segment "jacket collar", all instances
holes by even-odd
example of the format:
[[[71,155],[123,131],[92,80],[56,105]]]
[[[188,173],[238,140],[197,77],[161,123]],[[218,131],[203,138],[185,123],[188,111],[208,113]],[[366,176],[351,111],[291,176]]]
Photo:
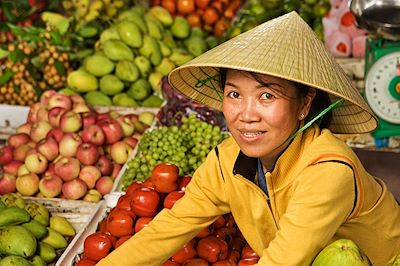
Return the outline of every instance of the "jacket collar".
[[[240,151],[238,155],[234,165],[233,172],[234,175],[239,174],[241,175],[247,179],[253,182],[256,174],[257,166],[257,158],[249,157]]]

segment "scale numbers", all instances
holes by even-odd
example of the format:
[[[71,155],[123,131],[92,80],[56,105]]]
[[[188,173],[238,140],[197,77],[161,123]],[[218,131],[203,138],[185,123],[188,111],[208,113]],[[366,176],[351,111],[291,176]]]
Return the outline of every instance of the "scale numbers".
[[[384,120],[396,124],[400,124],[400,52],[393,52],[378,59],[372,66],[368,72],[365,86],[366,98],[371,108],[375,113],[378,116]]]

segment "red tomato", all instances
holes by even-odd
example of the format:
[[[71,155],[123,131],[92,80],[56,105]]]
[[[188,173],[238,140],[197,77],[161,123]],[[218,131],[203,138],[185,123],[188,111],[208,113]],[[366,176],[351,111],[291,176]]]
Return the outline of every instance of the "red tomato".
[[[177,3],[177,7],[178,13],[183,14],[188,14],[194,11],[195,11],[195,4],[194,0],[178,0]]]
[[[189,259],[194,258],[196,255],[195,242],[193,239],[187,243],[179,250],[172,256],[172,261],[180,263],[182,263]]]
[[[132,217],[131,216],[130,212],[120,209],[113,209],[108,216],[107,220],[108,226],[108,230],[113,236],[120,237],[128,235],[132,235],[134,233],[134,229],[133,227],[134,221]]]
[[[159,202],[160,202],[160,197],[158,193],[153,189],[146,187],[142,187],[137,189],[133,192],[133,194],[131,202],[131,206],[134,212],[139,216],[152,217],[156,215]]]
[[[232,250],[232,249],[228,251],[228,257],[227,259],[233,262],[237,263],[240,259],[240,253],[238,251],[234,250]]]
[[[219,216],[215,222],[214,220],[214,224],[213,222],[215,228],[220,228],[225,226],[226,222],[224,217],[223,216]]]
[[[136,214],[135,213],[132,209],[131,204],[131,198],[129,195],[125,194],[126,195],[122,195],[118,200],[116,207],[116,209],[120,209],[128,211],[132,218],[134,219],[136,218]]]
[[[75,265],[76,266],[95,266],[96,262],[96,261],[91,260],[87,258],[82,258],[82,259],[78,261]]]
[[[243,248],[246,244],[246,243],[245,239],[241,237],[235,236],[232,240],[231,245],[230,243],[230,247],[232,250],[239,251],[237,252],[241,253]]]
[[[177,181],[178,181],[179,173],[179,169],[176,165],[169,163],[160,163],[153,168],[151,175],[150,180],[155,186],[155,190],[161,193],[168,193],[172,191],[177,190],[178,186]]]
[[[163,204],[165,209],[166,208],[171,209],[172,207],[175,203],[177,201],[184,196],[185,192],[186,191],[173,191],[169,193],[168,194],[165,198]]]
[[[228,246],[226,242],[214,236],[207,236],[209,237],[202,238],[198,243],[197,248],[197,252],[199,256],[199,257],[203,258],[212,263],[217,261],[226,259],[228,255]]]
[[[84,240],[84,257],[97,262],[108,255],[113,245],[110,239],[106,234],[100,233],[97,232],[90,235]]]
[[[203,9],[204,9],[209,5],[210,1],[211,0],[195,0],[195,3],[198,8]]]
[[[175,0],[162,0],[161,2],[161,6],[168,10],[171,15],[174,15],[176,11],[176,4]]]
[[[214,263],[212,263],[212,266],[235,266],[237,265],[236,262],[232,261],[228,259],[224,260],[218,261]]]
[[[170,261],[172,260],[168,260],[161,265],[163,266],[180,266],[181,264],[176,262]]]
[[[222,228],[218,228],[213,234],[215,236],[220,239],[224,240],[228,245],[230,245],[232,241],[232,236],[229,229],[225,227],[220,227]]]
[[[145,187],[155,189],[155,185],[151,180],[151,178],[147,178],[142,184],[142,187]]]
[[[238,264],[238,266],[241,266],[254,265],[258,263],[259,258],[247,258],[240,260]]]
[[[114,248],[116,249],[126,241],[132,237],[132,235],[129,235],[121,237],[115,242]]]
[[[132,195],[133,191],[137,188],[142,186],[143,184],[143,182],[139,181],[135,181],[131,183],[128,187],[126,191],[125,195],[128,195],[130,198]]]
[[[252,249],[248,243],[245,243],[247,244],[243,247],[242,251],[241,256],[242,259],[249,258],[259,258],[259,257],[256,252]]]
[[[190,176],[183,176],[179,178],[178,183],[178,190],[184,190],[182,191],[186,190],[186,186],[190,183],[192,177]]]
[[[106,233],[108,232],[107,223],[107,218],[106,218],[100,222],[99,225],[98,229],[97,231],[102,233]]]
[[[201,258],[195,258],[187,260],[181,265],[184,266],[209,266],[209,263],[205,260]]]
[[[214,232],[214,226],[212,223],[211,225],[202,229],[196,236],[198,238],[203,238],[208,236]]]
[[[151,217],[139,217],[141,218],[137,219],[135,226],[135,233],[139,232],[142,229],[147,226],[148,226],[148,225],[153,218]]]

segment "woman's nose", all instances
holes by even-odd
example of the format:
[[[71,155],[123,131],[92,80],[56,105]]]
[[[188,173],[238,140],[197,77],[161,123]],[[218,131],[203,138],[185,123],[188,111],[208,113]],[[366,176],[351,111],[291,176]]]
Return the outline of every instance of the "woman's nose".
[[[256,109],[256,104],[254,101],[250,100],[246,100],[242,102],[242,104],[237,108],[240,108],[240,120],[242,120],[244,122],[254,122],[259,120],[259,116]]]

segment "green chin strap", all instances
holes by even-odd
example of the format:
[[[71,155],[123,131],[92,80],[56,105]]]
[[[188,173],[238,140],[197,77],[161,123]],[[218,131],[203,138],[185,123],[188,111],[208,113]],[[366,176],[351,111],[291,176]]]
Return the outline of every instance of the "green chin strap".
[[[291,135],[282,145],[294,139],[298,134],[302,132],[309,127],[316,121],[321,118],[329,111],[335,108],[338,108],[340,105],[344,100],[343,98],[340,98],[323,110],[317,115]]]

